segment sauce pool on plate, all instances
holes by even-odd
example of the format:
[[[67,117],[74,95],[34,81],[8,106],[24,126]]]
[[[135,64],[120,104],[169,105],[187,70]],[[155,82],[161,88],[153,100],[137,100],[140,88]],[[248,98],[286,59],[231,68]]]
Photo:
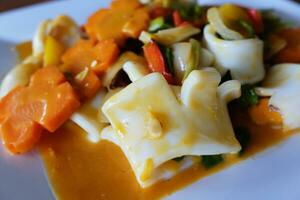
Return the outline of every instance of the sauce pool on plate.
[[[236,163],[252,155],[261,151],[270,146],[282,141],[293,133],[284,133],[279,130],[266,126],[259,126],[248,122],[246,124],[247,118],[238,123],[249,127],[251,139],[248,147],[242,155],[236,154],[230,154],[224,155],[224,161],[208,170],[200,163],[176,175],[169,180],[161,181],[145,189],[141,188],[136,180],[133,172],[125,156],[119,147],[107,141],[103,140],[97,143],[92,143],[87,139],[87,135],[84,131],[74,124],[70,122],[65,125],[54,134],[49,134],[43,138],[39,148],[51,186],[56,197],[62,200],[91,199],[121,199],[125,200],[138,199],[158,199],[168,195],[202,178]],[[177,161],[168,161],[174,163],[175,166]]]

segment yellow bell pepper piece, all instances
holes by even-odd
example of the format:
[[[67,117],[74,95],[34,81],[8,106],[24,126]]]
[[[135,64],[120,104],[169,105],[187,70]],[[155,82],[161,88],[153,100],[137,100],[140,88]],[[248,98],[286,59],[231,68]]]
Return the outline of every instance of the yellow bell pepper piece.
[[[251,21],[246,11],[246,10],[239,6],[233,4],[227,3],[228,4],[223,4],[223,5],[219,7],[219,12],[224,23],[228,28],[236,31],[240,33],[245,36],[247,33],[237,22],[238,20],[242,20],[251,24]]]
[[[50,66],[57,65],[60,63],[62,54],[63,54],[65,48],[64,47],[64,46],[51,36],[48,36],[46,39],[45,46],[44,57],[43,62],[44,60],[44,66]]]

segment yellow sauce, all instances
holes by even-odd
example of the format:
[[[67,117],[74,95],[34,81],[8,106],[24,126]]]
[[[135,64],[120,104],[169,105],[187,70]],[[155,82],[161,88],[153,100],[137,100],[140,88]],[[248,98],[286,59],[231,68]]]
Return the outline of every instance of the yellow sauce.
[[[95,144],[91,143],[87,140],[86,135],[80,128],[71,123],[67,124],[54,134],[50,134],[44,137],[39,148],[42,156],[49,179],[56,197],[61,200],[79,200],[84,199],[88,200],[107,199],[120,199],[124,200],[141,199],[158,199],[170,194],[210,174],[229,166],[287,138],[291,133],[283,133],[279,130],[273,129],[267,126],[259,126],[249,123],[248,117],[240,117],[239,124],[245,124],[251,131],[251,140],[250,145],[242,156],[234,155],[226,155],[224,161],[220,164],[208,170],[200,165],[195,166],[178,174],[170,180],[160,182],[146,189],[142,189],[138,184],[126,158],[120,149],[115,145],[107,141],[102,141]],[[247,124],[242,123],[247,121]]]

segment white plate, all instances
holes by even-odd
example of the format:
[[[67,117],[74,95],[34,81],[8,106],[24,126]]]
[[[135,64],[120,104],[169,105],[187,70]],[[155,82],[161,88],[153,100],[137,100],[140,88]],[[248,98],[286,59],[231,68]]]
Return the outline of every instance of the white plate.
[[[228,168],[218,173],[203,179],[187,187],[168,197],[168,199],[190,199],[221,200],[225,199],[232,200],[264,200],[268,199],[277,200],[296,200],[300,199],[300,135],[296,135],[278,146],[274,147],[247,160],[241,163]],[[68,1],[58,1],[29,7],[6,13],[0,14],[0,79],[14,63],[14,56],[10,49],[15,43],[32,38],[33,32],[40,21],[47,18],[52,18],[60,14],[67,14],[74,17],[81,25],[89,15],[100,7],[109,5],[109,0],[70,0]],[[37,154],[33,152],[22,156],[11,156],[6,153],[0,144],[0,200],[52,200],[54,199],[43,172],[42,164]],[[297,4],[281,0],[233,0],[229,1],[259,8],[274,8],[285,16],[292,19],[300,19],[300,8]],[[201,0],[202,3],[215,3],[226,2],[226,0]]]

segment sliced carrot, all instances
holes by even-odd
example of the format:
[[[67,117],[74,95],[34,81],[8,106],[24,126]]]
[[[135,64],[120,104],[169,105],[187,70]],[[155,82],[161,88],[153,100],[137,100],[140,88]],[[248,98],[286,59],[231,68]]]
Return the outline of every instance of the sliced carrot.
[[[113,39],[119,46],[123,45],[128,37],[137,38],[140,32],[147,28],[147,24],[149,20],[149,15],[147,10],[136,0],[116,0],[112,2],[110,9],[101,9],[96,12],[88,18],[87,22],[84,27],[88,35],[94,40],[100,41],[106,39]]]
[[[122,32],[127,36],[133,38],[138,38],[142,30],[146,30],[148,27],[150,19],[149,17],[148,10],[147,12],[146,8],[142,8],[140,9],[139,9],[135,12],[134,12],[132,17],[125,23],[122,29]]]
[[[62,59],[65,65],[64,69],[69,72],[73,74],[78,74],[87,67],[91,67],[92,70],[98,74],[106,71],[113,63],[116,59],[119,53],[119,49],[113,39],[109,39],[107,40],[103,40],[94,46],[94,42],[90,40],[82,40],[78,42],[75,46],[67,50],[65,54],[63,55]]]
[[[19,86],[14,89],[1,99],[0,104],[0,124],[8,118],[11,113],[15,113],[18,105],[18,101],[19,101],[21,95],[25,89],[25,87],[23,86]]]
[[[273,56],[275,62],[280,63],[300,63],[300,28],[293,28],[295,29],[289,28],[291,29],[285,29],[280,32],[278,36],[285,40],[286,40],[287,44],[285,47],[276,54]]]
[[[41,100],[36,102],[37,105],[43,105],[42,110],[42,115],[35,115],[34,120],[40,124],[49,131],[53,132],[56,130],[64,123],[68,120],[76,109],[79,108],[80,104],[77,98],[71,85],[67,81],[66,83],[61,84],[57,87],[49,88],[47,94],[43,95],[42,96]],[[32,92],[39,92],[44,88],[37,86],[34,87],[36,88],[32,88]],[[38,113],[40,112],[35,112]]]
[[[89,99],[91,98],[97,93],[101,86],[101,82],[98,77],[93,71],[89,70],[88,70],[87,74],[81,80],[77,78],[75,78],[75,89],[76,89],[78,94],[84,99]]]
[[[90,40],[81,40],[78,42],[72,47],[67,50],[62,57],[62,60],[65,65],[65,70],[73,74],[77,74],[81,72],[85,67],[89,67],[94,59],[94,55],[93,50],[94,42]]]
[[[274,109],[272,109],[269,105],[269,100],[268,98],[264,98],[259,100],[258,104],[249,108],[249,113],[252,120],[257,124],[263,125],[264,124],[269,124],[278,125],[282,124],[282,119],[281,114]]]
[[[34,121],[22,116],[13,114],[13,115],[8,118],[1,124],[0,129],[1,134],[2,138],[2,142],[8,151],[13,154],[24,153],[32,149],[37,142],[39,141],[42,130],[42,127]]]
[[[119,51],[118,47],[114,41],[115,40],[109,39],[107,40],[103,40],[98,43],[94,48],[94,53],[96,58],[94,60],[95,64],[94,66],[92,62],[91,69],[97,74],[99,74],[106,71],[115,61],[116,60],[119,53]]]
[[[122,13],[124,12],[113,12],[110,10],[104,9],[100,9],[100,10],[91,15],[88,19],[86,24],[84,26],[87,33],[93,40],[98,41],[106,39],[114,39],[117,43],[117,44],[121,46],[125,43],[126,37],[126,36],[122,31],[123,26],[126,22],[130,13],[128,12]]]
[[[116,0],[112,1],[112,2],[110,6],[111,9],[121,11],[125,11],[123,10],[129,11],[133,11],[142,5],[141,4],[138,0]]]
[[[54,67],[40,68],[32,77],[29,87],[18,87],[13,90],[0,101],[0,133],[2,140],[9,152],[16,153],[22,153],[27,151],[32,148],[39,139],[42,129],[44,128],[51,132],[53,132],[58,129],[61,125],[69,119],[72,114],[80,105],[80,104],[71,85],[65,81],[64,77],[58,69]]]
[[[41,125],[46,129],[51,132],[53,132],[58,129],[61,125],[69,119],[72,114],[80,105],[80,104],[71,85],[67,81],[57,86],[47,85],[36,85],[28,87],[23,93],[19,102],[17,109],[17,113],[23,116],[25,116],[33,120]]]
[[[64,76],[57,67],[46,67],[44,68],[38,69],[31,77],[30,82],[30,86],[35,85],[46,84],[53,85],[57,85],[65,81],[65,77]]]

